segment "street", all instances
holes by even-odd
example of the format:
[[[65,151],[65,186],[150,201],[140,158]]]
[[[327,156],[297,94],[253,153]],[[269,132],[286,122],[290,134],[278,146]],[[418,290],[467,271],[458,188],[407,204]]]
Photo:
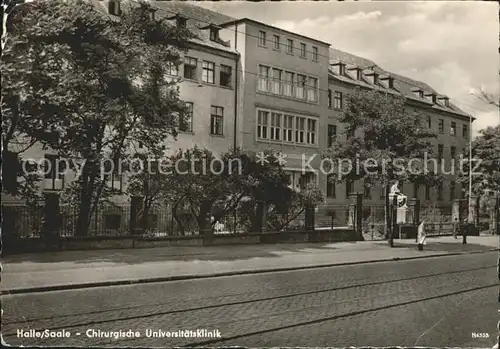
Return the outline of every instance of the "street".
[[[3,319],[2,324],[4,341],[9,345],[66,346],[127,346],[164,347],[194,345],[236,346],[423,346],[492,347],[496,342],[496,327],[498,320],[498,277],[496,268],[498,252],[486,252],[477,254],[312,269],[238,276],[48,292],[2,296]],[[169,331],[206,329],[210,331],[219,330],[223,338],[208,337],[202,338],[149,338],[145,337],[147,329]],[[17,331],[30,329],[41,330],[66,331],[66,338],[17,338]],[[107,338],[103,335],[88,339],[86,334],[89,329],[102,332],[131,330],[140,334],[139,338]]]

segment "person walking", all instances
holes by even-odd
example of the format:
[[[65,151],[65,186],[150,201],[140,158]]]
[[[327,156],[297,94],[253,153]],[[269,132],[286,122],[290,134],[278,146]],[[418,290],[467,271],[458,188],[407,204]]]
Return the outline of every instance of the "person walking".
[[[462,240],[462,244],[467,244],[467,238],[468,232],[471,226],[467,219],[465,219],[462,230],[462,235],[463,239]]]
[[[417,246],[419,251],[423,251],[423,247],[426,243],[425,223],[425,218],[424,220],[422,220],[418,227],[417,236]]]

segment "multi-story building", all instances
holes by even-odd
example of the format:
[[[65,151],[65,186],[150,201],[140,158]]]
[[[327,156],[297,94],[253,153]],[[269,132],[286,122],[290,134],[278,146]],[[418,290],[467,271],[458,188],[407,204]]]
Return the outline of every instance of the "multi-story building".
[[[440,202],[450,204],[452,200],[457,199],[464,195],[464,191],[457,185],[453,174],[445,174],[451,172],[452,158],[458,165],[459,157],[468,146],[470,134],[470,124],[474,119],[450,102],[447,96],[442,95],[426,84],[403,76],[386,71],[370,60],[340,51],[334,49],[330,49],[328,124],[323,126],[327,133],[326,138],[329,146],[333,139],[345,131],[344,125],[339,122],[339,118],[344,106],[344,101],[347,95],[356,87],[377,90],[405,97],[408,110],[416,112],[424,116],[424,126],[434,130],[437,134],[437,138],[433,142],[439,172],[445,173],[442,185],[437,187],[422,187],[409,183],[403,183],[401,190],[410,197],[418,197],[425,202]],[[343,203],[351,192],[363,192],[368,204],[376,204],[384,201],[385,189],[381,186],[371,188],[364,185],[360,180],[355,183],[348,182],[341,184],[326,183],[327,203]],[[429,169],[434,168],[431,161]]]
[[[311,166],[317,169],[321,153],[328,148],[333,138],[344,132],[345,128],[338,120],[346,97],[356,86],[406,96],[408,108],[418,110],[426,115],[428,126],[438,131],[438,137],[435,141],[436,151],[446,159],[459,156],[467,146],[470,133],[470,117],[454,105],[449,100],[426,84],[383,70],[372,61],[330,48],[330,44],[281,29],[246,18],[236,19],[183,2],[173,1],[153,2],[157,10],[154,15],[165,18],[180,26],[187,26],[198,35],[193,39],[180,67],[170,66],[171,78],[181,77],[180,96],[191,107],[191,116],[187,126],[180,130],[177,140],[165,140],[168,149],[190,148],[196,145],[219,154],[235,147],[256,151],[270,148],[285,155],[286,169],[290,174],[293,188],[300,188],[310,182],[316,182],[324,190],[328,204],[345,204],[348,193],[363,190],[369,203],[383,203],[383,193],[377,188],[363,188],[363,183],[330,184],[325,176],[313,170],[302,173],[304,159],[317,155]],[[451,177],[439,188],[417,188],[410,183],[404,183],[402,190],[410,196],[418,195],[422,200],[450,202],[451,198],[460,198],[460,189]],[[121,0],[95,1],[111,15],[119,15]],[[125,184],[120,180],[119,187],[125,189]]]

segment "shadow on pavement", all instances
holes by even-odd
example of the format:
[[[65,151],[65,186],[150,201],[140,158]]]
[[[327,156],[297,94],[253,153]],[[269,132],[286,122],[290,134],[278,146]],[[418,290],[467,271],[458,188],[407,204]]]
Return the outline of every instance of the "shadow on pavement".
[[[86,264],[93,263],[118,263],[137,264],[151,262],[178,261],[227,261],[242,260],[256,258],[264,258],[281,257],[282,255],[312,253],[317,252],[322,253],[339,249],[331,244],[326,243],[324,244],[291,244],[259,245],[241,245],[237,246],[231,245],[226,246],[194,247],[163,247],[134,249],[102,250],[68,251],[13,255],[7,257],[3,259],[3,263],[54,263],[69,262]]]

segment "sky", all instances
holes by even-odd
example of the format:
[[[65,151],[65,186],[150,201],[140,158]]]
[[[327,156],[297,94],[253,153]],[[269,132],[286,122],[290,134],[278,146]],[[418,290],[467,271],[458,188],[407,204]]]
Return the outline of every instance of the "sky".
[[[204,1],[196,4],[236,18],[247,17],[271,25],[330,43],[334,48],[370,59],[384,69],[427,83],[440,93],[449,96],[452,102],[477,118],[473,126],[475,136],[479,129],[500,124],[499,109],[480,100],[470,93],[481,88],[499,98],[499,5],[495,2],[471,1],[416,1],[336,2],[330,1],[316,2],[260,2],[230,1],[214,2]]]

